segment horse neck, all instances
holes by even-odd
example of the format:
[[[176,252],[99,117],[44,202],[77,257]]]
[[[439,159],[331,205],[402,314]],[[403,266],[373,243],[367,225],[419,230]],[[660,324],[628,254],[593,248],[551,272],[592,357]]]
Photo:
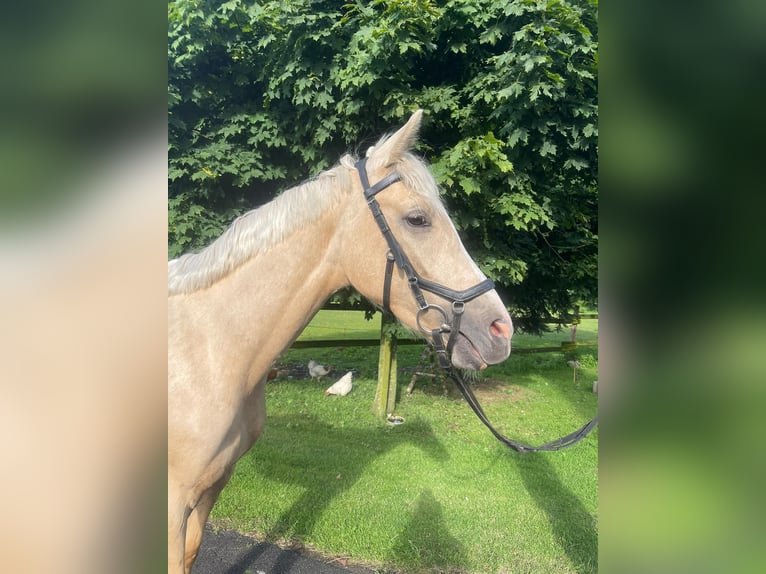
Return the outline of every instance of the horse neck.
[[[298,230],[287,240],[252,258],[236,270],[205,291],[201,301],[215,325],[214,332],[227,354],[227,370],[238,369],[245,375],[250,386],[255,385],[265,374],[273,362],[293,342],[330,295],[347,284],[344,275],[332,262],[336,259],[330,254],[335,248],[335,224],[330,220],[338,216],[331,212],[322,217],[315,223]]]

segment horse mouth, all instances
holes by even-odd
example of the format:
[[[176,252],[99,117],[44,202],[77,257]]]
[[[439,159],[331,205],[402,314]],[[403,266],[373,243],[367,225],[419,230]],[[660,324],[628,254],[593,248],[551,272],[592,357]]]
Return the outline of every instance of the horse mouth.
[[[481,352],[469,337],[460,331],[456,342],[452,356],[452,361],[455,366],[466,369],[475,370],[483,370],[487,368],[488,363],[484,358]]]

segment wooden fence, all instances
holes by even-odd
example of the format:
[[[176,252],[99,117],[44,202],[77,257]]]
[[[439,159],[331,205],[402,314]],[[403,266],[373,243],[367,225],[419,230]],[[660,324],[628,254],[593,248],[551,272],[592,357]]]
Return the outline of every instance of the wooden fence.
[[[383,339],[381,323],[381,338],[341,339],[300,339],[295,341],[291,348],[297,349],[312,348],[349,347],[371,347],[380,345]],[[560,346],[552,346],[525,348],[513,348],[513,354],[519,354],[557,352],[563,352],[570,351],[579,346],[595,346],[597,342],[571,342],[562,341]],[[322,310],[349,311],[359,312],[364,310],[363,307],[338,304],[326,304]],[[428,343],[422,338],[397,338],[396,345],[425,345]],[[598,319],[598,313],[586,313],[577,315],[578,319]],[[543,321],[549,324],[571,324],[557,318],[549,317]]]
[[[304,348],[350,347],[363,347],[380,346],[378,377],[378,381],[373,409],[380,416],[384,417],[392,413],[395,407],[397,384],[397,354],[396,350],[399,345],[424,345],[428,343],[422,338],[405,339],[384,335],[384,323],[395,319],[384,314],[381,323],[381,333],[379,338],[360,339],[298,340],[293,343],[291,348],[299,349]],[[597,341],[591,341],[579,343],[575,341],[575,333],[573,329],[571,341],[562,341],[559,346],[551,346],[513,349],[514,355],[553,352],[569,352],[581,347],[598,345]],[[363,307],[333,304],[327,304],[322,308],[327,310],[362,311]],[[598,319],[598,314],[592,313],[578,314],[577,319]],[[555,324],[570,324],[555,318],[546,318],[545,322]]]

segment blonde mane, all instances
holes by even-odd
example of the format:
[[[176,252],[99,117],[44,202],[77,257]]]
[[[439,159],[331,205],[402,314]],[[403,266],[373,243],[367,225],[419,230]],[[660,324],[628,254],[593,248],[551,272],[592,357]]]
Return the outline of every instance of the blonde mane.
[[[168,262],[168,296],[186,294],[208,287],[229,274],[255,255],[268,251],[272,247],[286,240],[293,232],[317,221],[322,214],[339,204],[343,196],[352,189],[351,172],[354,168],[355,158],[346,154],[336,166],[322,173],[315,178],[286,191],[270,202],[246,213],[235,219],[223,234],[198,253],[185,254]],[[430,198],[439,198],[438,189],[424,162],[410,153],[405,153],[394,168],[400,175],[404,184],[411,190]],[[388,137],[383,137],[377,145],[383,144]]]

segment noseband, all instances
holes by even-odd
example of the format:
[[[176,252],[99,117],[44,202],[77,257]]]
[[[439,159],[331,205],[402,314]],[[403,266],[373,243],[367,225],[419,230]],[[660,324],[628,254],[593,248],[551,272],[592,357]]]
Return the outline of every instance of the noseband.
[[[374,185],[370,186],[366,170],[366,158],[362,158],[356,165],[364,191],[365,198],[377,224],[387,242],[389,248],[386,258],[386,266],[383,297],[383,309],[390,312],[390,293],[394,264],[402,270],[405,275],[418,307],[416,318],[418,328],[427,335],[431,336],[440,366],[446,369],[451,363],[451,354],[458,337],[461,319],[467,303],[494,288],[494,282],[488,278],[465,290],[457,291],[435,282],[425,279],[417,272],[390,228],[375,197],[380,192],[402,179],[395,173],[389,174]],[[450,322],[447,312],[441,306],[426,302],[424,291],[440,296],[451,303],[452,317]],[[430,330],[424,323],[424,318],[431,311],[440,316],[439,326]],[[449,338],[445,347],[443,336],[447,332]]]
[[[494,288],[494,283],[488,278],[465,290],[457,291],[421,277],[414,268],[402,247],[396,239],[383,214],[375,197],[380,192],[402,179],[395,173],[389,174],[374,185],[370,186],[366,170],[366,157],[357,162],[355,166],[358,172],[369,208],[389,247],[386,257],[386,267],[384,283],[383,310],[390,311],[390,293],[394,264],[400,268],[405,275],[418,307],[416,318],[418,328],[427,335],[431,336],[440,366],[452,379],[469,405],[481,421],[497,439],[510,448],[518,452],[554,451],[573,445],[581,440],[597,425],[597,417],[573,433],[536,447],[527,445],[504,436],[495,429],[488,419],[471,388],[464,380],[460,373],[451,367],[451,354],[459,333],[460,322],[465,309],[465,304]],[[451,302],[452,312],[451,322],[443,307],[427,303],[423,291],[430,292]],[[423,317],[432,311],[441,316],[441,324],[434,329],[428,329],[423,323]],[[449,338],[445,347],[443,336],[449,332]]]

